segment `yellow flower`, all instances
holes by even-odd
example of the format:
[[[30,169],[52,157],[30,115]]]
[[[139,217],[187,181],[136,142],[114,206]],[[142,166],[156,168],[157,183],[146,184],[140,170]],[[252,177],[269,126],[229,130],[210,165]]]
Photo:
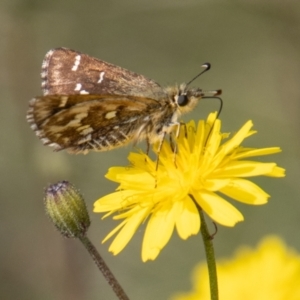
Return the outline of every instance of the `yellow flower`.
[[[175,227],[181,239],[186,239],[190,236],[198,233],[200,228],[200,218],[198,210],[201,208],[214,221],[226,226],[233,226],[238,222],[243,220],[242,214],[232,205],[223,198],[223,195],[247,204],[258,205],[266,203],[269,195],[254,183],[244,178],[261,175],[276,177],[284,177],[284,169],[280,168],[274,163],[257,162],[245,159],[251,157],[272,154],[280,151],[279,147],[257,149],[253,148],[244,148],[240,146],[241,142],[255,132],[251,131],[252,122],[248,121],[232,138],[221,144],[222,140],[229,136],[220,132],[221,122],[215,114],[210,114],[207,121],[199,121],[198,126],[192,121],[181,127],[179,135],[176,140],[177,154],[175,155],[170,144],[165,139],[159,157],[159,165],[156,171],[157,162],[151,159],[144,153],[129,153],[130,167],[112,167],[107,174],[107,178],[120,184],[116,192],[103,197],[96,201],[94,205],[94,212],[108,212],[104,217],[116,213],[114,219],[123,221],[112,231],[106,237],[103,242],[118,232],[109,249],[113,254],[117,254],[124,248],[140,225],[148,220],[142,247],[142,260],[155,259],[161,250],[168,242]]]
[[[300,300],[300,255],[287,248],[283,241],[274,236],[269,236],[263,240],[255,250],[245,247],[240,248],[233,259],[229,260],[225,260],[217,264],[219,291],[219,296],[221,300],[266,300],[270,299],[275,300]],[[203,262],[195,268],[193,276],[193,290],[189,293],[173,297],[172,300],[209,300],[210,297],[207,267]]]

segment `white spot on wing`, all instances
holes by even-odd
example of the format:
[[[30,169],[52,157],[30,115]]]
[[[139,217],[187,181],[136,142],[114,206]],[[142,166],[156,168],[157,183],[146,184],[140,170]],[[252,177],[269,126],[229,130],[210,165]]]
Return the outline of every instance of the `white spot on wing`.
[[[100,76],[99,74],[100,77],[97,83],[101,83],[102,82],[104,78],[105,72],[101,71],[103,72],[100,72]]]
[[[89,92],[84,90],[82,90],[81,89],[80,94],[89,94]]]
[[[81,57],[82,56],[78,55],[75,57],[75,61],[74,64],[72,68],[72,71],[76,71],[77,70],[80,63]]]
[[[75,88],[74,91],[80,91],[82,86],[80,83],[77,83]]]
[[[47,68],[49,64],[49,60],[52,55],[53,55],[54,51],[54,49],[49,50],[46,54],[45,57],[45,58],[42,64],[42,68],[45,69]]]

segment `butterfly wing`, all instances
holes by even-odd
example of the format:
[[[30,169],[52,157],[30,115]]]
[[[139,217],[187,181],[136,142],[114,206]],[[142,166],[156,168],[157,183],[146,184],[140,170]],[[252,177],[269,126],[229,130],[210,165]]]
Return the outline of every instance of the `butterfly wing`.
[[[157,83],[143,76],[117,66],[89,56],[85,54],[72,50],[64,48],[58,48],[49,51],[45,57],[42,66],[42,87],[44,95],[98,94],[105,94],[128,95],[150,98],[158,100],[165,97],[165,92]]]
[[[136,141],[145,138],[149,132],[153,130],[155,124],[163,122],[157,122],[157,118],[164,118],[171,116],[172,112],[166,111],[167,107],[162,105],[163,102],[148,98],[143,98],[134,96],[110,95],[74,95],[63,96],[59,95],[49,95],[38,97],[31,100],[27,116],[27,119],[33,129],[44,144],[54,147],[57,150],[65,149],[73,153],[86,153],[90,150],[103,151],[122,146],[132,141]]]

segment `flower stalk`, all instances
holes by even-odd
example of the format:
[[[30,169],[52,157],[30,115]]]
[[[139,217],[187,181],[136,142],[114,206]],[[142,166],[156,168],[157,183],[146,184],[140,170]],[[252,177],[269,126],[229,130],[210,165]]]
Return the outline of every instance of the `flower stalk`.
[[[119,300],[129,300],[129,299],[125,292],[103,259],[99,253],[91,242],[88,238],[87,236],[80,236],[79,239],[88,251],[98,268],[102,273],[108,283],[111,287],[115,293]]]
[[[205,219],[204,214],[201,208],[199,206],[199,213],[201,221],[201,233],[204,245],[206,256],[206,260],[208,271],[209,276],[210,290],[211,300],[217,300],[219,299],[218,292],[218,283],[217,274],[216,263],[213,244],[212,240],[212,236],[209,233]]]

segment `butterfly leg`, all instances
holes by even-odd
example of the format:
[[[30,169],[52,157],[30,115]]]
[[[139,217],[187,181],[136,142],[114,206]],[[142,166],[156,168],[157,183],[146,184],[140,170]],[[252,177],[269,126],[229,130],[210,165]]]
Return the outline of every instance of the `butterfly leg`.
[[[163,131],[162,137],[159,144],[157,151],[157,155],[156,168],[156,172],[158,169],[159,159],[159,155],[161,151],[165,137],[167,133],[166,131]]]
[[[146,140],[146,152],[147,156],[149,156],[150,146],[150,142],[148,138]]]
[[[147,163],[149,155],[150,147],[150,143],[149,138],[146,138],[146,153],[145,151],[146,154],[145,159],[145,163]]]
[[[174,123],[173,126],[177,126],[177,127],[175,135],[176,139],[178,139],[180,132],[181,125],[182,126],[184,126],[185,132],[185,137],[187,137],[187,131],[186,124],[182,122],[176,122],[178,123]],[[177,147],[177,143],[176,141],[173,143],[170,142],[174,156],[173,160],[174,164],[176,167],[177,168],[176,160],[177,150],[178,150]],[[171,138],[171,135],[170,136]]]
[[[174,158],[173,161],[176,167],[176,158],[177,146],[176,141],[173,140],[172,137],[173,128],[176,126],[177,126],[175,134],[175,136],[177,139],[180,133],[180,129],[181,123],[177,122],[173,122],[166,125],[165,125],[162,131],[163,133],[158,149],[157,154],[157,162],[156,171],[158,167],[159,157],[159,156],[164,140],[167,133],[168,133],[170,137],[170,146],[174,154]]]
[[[169,138],[170,146],[173,153],[175,152],[176,148],[176,142],[171,134],[170,133]]]
[[[180,126],[185,123],[176,122],[172,122],[167,125],[166,124],[162,130],[161,137],[157,150],[157,154],[156,171],[158,170],[159,158],[160,153],[166,136],[166,134],[170,134],[170,144],[172,151],[174,154],[174,163],[176,166],[176,154],[177,148],[176,141],[174,144],[172,138],[172,133],[174,129],[175,125],[176,127],[175,136],[177,139],[180,133]]]

